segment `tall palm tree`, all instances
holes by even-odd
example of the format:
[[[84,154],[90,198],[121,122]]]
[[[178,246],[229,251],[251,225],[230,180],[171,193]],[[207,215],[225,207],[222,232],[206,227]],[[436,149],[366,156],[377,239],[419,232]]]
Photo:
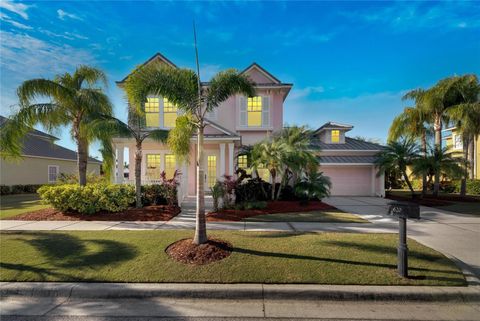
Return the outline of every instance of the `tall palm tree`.
[[[414,191],[407,173],[407,166],[413,164],[414,160],[418,158],[418,146],[410,139],[399,139],[401,140],[388,142],[384,150],[377,154],[377,160],[375,162],[379,169],[379,173],[389,170],[398,170],[402,174],[405,181],[411,192],[413,199],[414,195]]]
[[[273,140],[269,141],[265,141],[258,143],[253,146],[251,157],[252,159],[252,169],[257,170],[260,168],[265,168],[269,171],[272,182],[271,195],[271,200],[275,200],[276,196],[276,179],[278,175],[285,167],[285,163],[284,161],[288,152],[288,148],[286,144],[279,140]]]
[[[430,114],[417,106],[418,107],[411,107],[405,108],[403,112],[396,117],[394,119],[389,129],[388,138],[389,141],[393,141],[398,139],[401,137],[407,137],[414,140],[420,139],[423,157],[426,157],[427,153],[427,135],[430,129],[428,124],[431,122]],[[422,196],[425,196],[427,189],[427,179],[426,175],[422,175]]]
[[[21,155],[22,139],[33,125],[40,124],[50,131],[63,126],[69,126],[72,137],[77,145],[77,152],[79,184],[83,186],[87,184],[87,168],[89,143],[98,138],[97,133],[88,134],[87,129],[90,123],[100,115],[112,115],[112,106],[108,98],[104,93],[102,85],[106,86],[107,82],[105,74],[101,70],[83,65],[77,68],[73,74],[67,73],[56,76],[53,80],[41,78],[24,81],[17,90],[20,106],[19,111],[12,117],[12,121],[2,130],[2,150],[15,158]],[[37,102],[43,98],[49,98],[48,102]]]
[[[449,77],[441,80],[432,87],[426,90],[420,89],[413,90],[405,94],[403,99],[414,99],[419,107],[431,115],[432,119],[435,136],[435,144],[436,148],[441,149],[442,133],[442,123],[448,121],[448,117],[447,113],[448,109],[466,102],[459,88],[465,83],[478,81],[475,75],[465,75],[463,76],[459,76]],[[439,173],[435,174],[434,189],[434,196],[438,195],[440,179]]]
[[[115,117],[104,115],[92,122],[92,123],[89,127],[92,132],[100,131],[107,137],[131,138],[135,140],[136,151],[135,152],[135,179],[136,201],[136,208],[142,208],[141,191],[141,182],[142,144],[148,138],[160,142],[166,142],[168,135],[168,131],[159,129],[147,129],[145,125],[145,117],[141,114],[129,107],[128,125]],[[113,150],[111,144],[104,147],[106,149],[105,154],[113,155]]]
[[[189,151],[190,140],[192,131],[196,132],[197,146],[196,162],[197,166],[196,185],[197,200],[196,213],[196,226],[194,240],[194,244],[202,244],[208,241],[205,222],[204,177],[205,170],[204,163],[204,133],[206,114],[216,108],[223,102],[233,95],[240,94],[252,97],[255,93],[253,84],[248,77],[232,69],[220,72],[213,77],[208,85],[201,83],[199,73],[188,69],[176,69],[168,66],[156,64],[150,64],[136,70],[126,82],[125,89],[130,103],[138,110],[142,110],[148,95],[159,95],[165,97],[177,106],[185,115],[179,119],[189,135],[184,135],[185,131],[173,130],[169,133],[168,143],[173,152],[181,159],[185,159]]]

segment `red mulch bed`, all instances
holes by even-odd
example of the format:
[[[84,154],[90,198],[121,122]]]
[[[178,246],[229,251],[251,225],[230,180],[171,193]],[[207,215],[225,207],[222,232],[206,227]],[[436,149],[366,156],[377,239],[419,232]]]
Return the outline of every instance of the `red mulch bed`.
[[[320,201],[310,201],[307,205],[301,204],[297,201],[268,201],[266,209],[244,210],[237,210],[233,209],[221,210],[207,214],[207,221],[211,222],[226,221],[241,221],[246,218],[261,215],[280,213],[299,212],[322,210],[336,210],[336,208]]]
[[[73,212],[62,212],[51,208],[34,211],[21,214],[10,219],[19,220],[44,221],[168,221],[180,213],[180,207],[176,206],[156,205],[152,205],[141,208],[130,208],[122,212],[113,213],[109,212],[101,212],[94,214],[81,214]]]
[[[184,239],[176,242],[169,245],[165,251],[173,259],[182,263],[196,265],[202,265],[221,260],[229,256],[232,251],[232,245],[229,243],[223,240],[213,238],[209,238],[207,243],[199,245],[194,244],[192,239]]]

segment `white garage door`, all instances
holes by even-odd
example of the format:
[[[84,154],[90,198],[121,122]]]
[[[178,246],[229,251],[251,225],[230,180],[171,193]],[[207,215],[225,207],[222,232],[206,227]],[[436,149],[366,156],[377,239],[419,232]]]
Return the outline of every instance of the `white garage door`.
[[[322,165],[320,169],[326,176],[330,177],[332,183],[331,196],[337,196],[372,196],[372,168],[369,166],[334,166]]]

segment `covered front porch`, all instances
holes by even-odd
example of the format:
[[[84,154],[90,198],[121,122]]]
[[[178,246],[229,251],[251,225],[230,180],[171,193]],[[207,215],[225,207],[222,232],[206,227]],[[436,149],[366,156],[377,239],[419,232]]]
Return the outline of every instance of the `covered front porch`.
[[[197,148],[196,137],[192,137],[190,153],[186,162],[182,162],[178,161],[167,145],[147,139],[143,144],[142,149],[141,179],[142,185],[160,184],[163,182],[160,176],[163,170],[169,179],[177,169],[181,174],[179,178],[178,197],[179,202],[190,196],[196,196],[196,178],[197,174],[196,165],[196,161]],[[225,175],[235,175],[235,159],[237,151],[241,144],[240,137],[231,135],[205,134],[204,141],[204,158],[203,158],[205,173],[205,190],[209,191],[216,181],[220,179]],[[112,176],[111,181],[118,184],[135,184],[135,155],[136,149],[134,141],[129,139],[115,139],[114,144],[116,169]],[[125,162],[128,166],[128,171],[125,170]]]

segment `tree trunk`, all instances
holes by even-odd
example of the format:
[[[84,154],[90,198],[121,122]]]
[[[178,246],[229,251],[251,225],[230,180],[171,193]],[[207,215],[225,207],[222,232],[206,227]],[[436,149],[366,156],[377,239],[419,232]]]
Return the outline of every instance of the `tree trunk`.
[[[205,217],[204,180],[205,182],[204,159],[204,129],[202,123],[197,130],[197,166],[196,189],[197,194],[196,203],[196,225],[195,234],[193,242],[198,245],[201,244],[206,243],[208,239],[207,237]]]
[[[77,140],[78,148],[77,158],[79,177],[79,185],[84,187],[87,183],[87,174],[88,152],[88,143],[86,139],[82,138],[78,138]]]
[[[435,139],[435,148],[441,149],[442,145],[441,142],[442,136],[441,132],[442,128],[442,124],[441,115],[435,115],[434,123]],[[438,170],[435,174],[434,189],[433,194],[436,198],[438,196],[440,183],[440,173]]]
[[[426,131],[423,131],[422,136],[422,149],[423,157],[426,158],[427,156],[427,148]],[[427,173],[423,173],[422,176],[422,197],[424,197],[426,195],[427,191]]]
[[[142,152],[142,144],[141,140],[136,142],[135,163],[135,182],[136,202],[136,206],[137,208],[141,208],[143,206],[141,196],[141,174]]]
[[[275,199],[276,182],[275,181],[276,176],[274,171],[272,171],[271,174],[272,181],[271,194],[271,200],[274,201]]]
[[[474,140],[475,142],[475,137],[473,137],[470,139],[469,148],[469,162],[470,166],[469,171],[469,177],[470,179],[474,179],[475,169],[475,163],[474,159],[476,151],[475,150],[475,145]],[[478,145],[477,143],[477,147],[478,149]]]
[[[406,183],[410,190],[411,191],[412,199],[414,198],[414,190],[411,184],[411,182],[410,182],[407,174],[406,171],[403,171],[403,175]]]

